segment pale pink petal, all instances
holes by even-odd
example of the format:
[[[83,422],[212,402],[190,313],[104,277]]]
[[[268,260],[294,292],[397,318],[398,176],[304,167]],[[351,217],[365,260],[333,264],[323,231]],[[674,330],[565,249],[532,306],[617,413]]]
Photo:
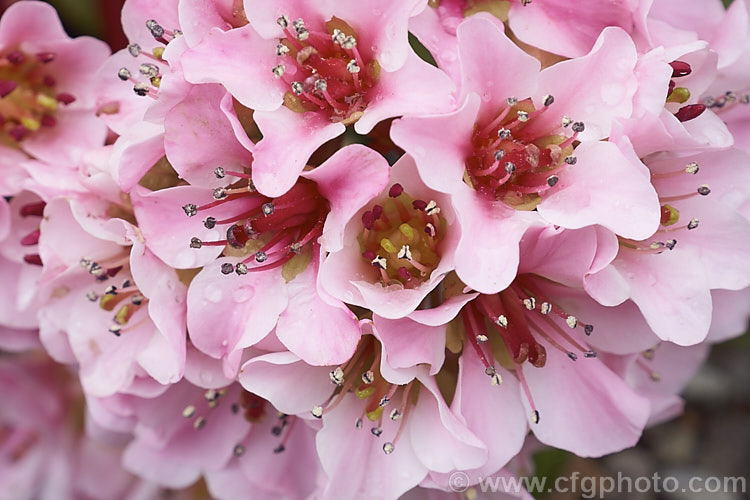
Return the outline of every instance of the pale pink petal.
[[[507,106],[506,99],[513,96],[522,99],[535,95],[541,66],[538,60],[524,52],[507,37],[501,22],[489,14],[479,13],[460,24],[457,30],[457,34],[462,72],[461,96],[466,96],[473,91],[482,98],[483,104],[479,119],[481,123],[489,122],[496,114],[498,110]]]
[[[330,10],[335,16],[344,20],[354,28],[358,44],[363,47],[370,47],[374,57],[386,72],[396,71],[406,63],[409,55],[413,54],[408,43],[408,22],[410,17],[419,13],[427,6],[426,0],[363,0],[356,2],[338,2],[329,0]]]
[[[175,106],[167,115],[164,121],[165,132],[164,139],[165,152],[170,163],[182,178],[195,185],[214,187],[230,184],[236,179],[230,177],[218,180],[213,171],[218,165],[229,171],[244,172],[244,168],[252,165],[252,154],[235,139],[234,130],[224,114],[217,109],[227,92],[221,86],[209,84],[194,86],[185,100]]]
[[[550,194],[544,197],[538,209],[541,216],[553,224],[572,229],[599,224],[626,238],[643,239],[652,235],[658,227],[661,214],[658,196],[650,182],[649,171],[632,152],[624,151],[611,142],[583,142],[575,150],[577,164],[567,167],[559,176],[560,180]]]
[[[750,314],[750,288],[738,291],[722,290],[714,290],[711,292],[712,296],[713,308],[712,321],[708,336],[708,341],[714,343],[722,342],[741,335],[747,331]]]
[[[316,282],[319,258],[314,254],[312,261],[303,272],[285,286],[289,302],[288,306],[279,317],[276,327],[276,335],[285,346],[308,364],[319,366],[335,365],[346,362],[354,353],[360,337],[360,331],[357,318],[344,304],[330,305],[319,297],[316,290]]]
[[[245,389],[266,399],[282,412],[292,415],[299,414],[307,416],[312,408],[323,403],[331,394],[335,387],[329,378],[330,367],[309,366],[291,352],[279,352],[267,354],[250,359],[242,366],[239,376],[239,381]]]
[[[518,396],[518,382],[512,374],[501,367],[496,367],[503,380],[499,386],[493,386],[484,371],[485,369],[473,349],[469,348],[464,350],[459,360],[459,376],[451,409],[464,419],[468,428],[485,444],[489,453],[487,462],[471,470],[465,470],[470,484],[476,483],[479,477],[484,477],[493,474],[519,452],[524,442],[528,428],[525,411]],[[449,475],[432,474],[431,477],[441,485],[448,486]]]
[[[442,113],[450,111],[455,108],[455,101],[452,93],[455,89],[455,85],[446,74],[424,61],[410,51],[403,66],[391,73],[383,72],[372,89],[367,93],[368,105],[363,115],[354,125],[355,131],[361,134],[368,134],[376,124],[386,119],[398,116],[420,115]]]
[[[391,128],[391,137],[396,144],[402,148],[415,159],[421,177],[428,187],[446,193],[452,193],[462,181],[465,169],[465,161],[473,151],[471,140],[480,105],[480,98],[475,94],[469,94],[459,110],[449,114],[419,117],[414,116],[395,120]],[[451,134],[443,134],[444,130],[451,130]]]
[[[383,442],[397,432],[398,424],[387,417],[382,421],[383,435],[379,438],[374,437],[370,432],[369,428],[357,429],[354,423],[361,413],[364,403],[353,395],[349,395],[337,406],[336,410],[325,416],[323,427],[318,433],[316,439],[318,455],[328,479],[322,498],[370,498],[374,495],[390,498],[396,498],[419,483],[429,471],[419,460],[413,448],[403,436],[404,444],[397,443],[393,452],[387,456],[382,450]]]
[[[339,251],[343,246],[343,233],[333,234],[328,227],[342,227],[368,202],[382,192],[389,180],[390,167],[385,159],[379,154],[364,146],[355,144],[343,147],[321,165],[311,171],[302,173],[303,177],[315,181],[322,196],[330,203],[331,211],[327,217],[323,233],[319,241],[325,251]]]
[[[586,127],[579,137],[585,140],[598,140],[608,136],[614,119],[629,117],[633,109],[632,100],[638,85],[638,80],[634,72],[637,56],[633,42],[626,32],[618,28],[605,28],[590,53],[582,57],[558,63],[542,71],[539,80],[539,93],[553,95],[556,101],[547,111],[530,122],[524,130],[527,133],[543,133],[559,127],[563,116],[567,116],[576,121],[583,121]]]
[[[198,205],[207,204],[213,201],[210,189],[200,187],[182,186],[151,192],[139,186],[130,194],[139,228],[146,241],[147,247],[172,268],[185,269],[201,267],[213,261],[222,252],[222,247],[214,246],[204,246],[200,249],[190,248],[191,237],[197,237],[204,241],[218,241],[227,238],[218,228],[208,229],[203,226],[201,216],[188,217],[182,207],[191,203]],[[252,205],[236,206],[245,202],[237,200],[229,204],[221,205],[211,209],[210,214],[218,219],[227,218],[235,215],[240,211],[248,210]],[[252,199],[245,203],[252,203]]]
[[[434,378],[423,375],[418,378],[422,385],[416,405],[407,411],[414,413],[405,424],[409,427],[404,431],[419,460],[431,471],[446,473],[450,471],[471,469],[481,466],[487,461],[489,445],[481,441],[466,425],[463,419],[455,414],[446,404]],[[404,446],[396,442],[397,449]]]
[[[519,212],[500,202],[493,202],[479,198],[468,186],[462,185],[452,198],[461,224],[462,236],[456,251],[456,271],[461,279],[470,287],[482,293],[496,293],[506,288],[516,275],[519,259],[518,245],[527,229],[541,222],[534,212]]]
[[[221,258],[205,266],[192,281],[188,290],[187,300],[188,308],[187,324],[191,340],[196,347],[205,353],[216,358],[226,358],[234,354],[232,361],[239,363],[237,356],[243,348],[252,346],[268,334],[275,326],[279,316],[287,306],[288,302],[284,289],[286,282],[280,273],[268,272],[259,272],[241,276],[234,273],[227,275],[221,273],[221,264],[227,262],[227,258]]]
[[[115,143],[110,160],[113,175],[123,191],[128,192],[133,189],[150,168],[160,159],[164,156],[164,131],[163,126],[142,122],[127,130]]]
[[[414,367],[422,363],[430,365],[430,375],[436,374],[442,367],[445,356],[445,349],[446,325],[430,326],[424,325],[408,318],[390,320],[374,315],[373,320],[376,336],[383,346],[383,356],[382,363],[386,363],[394,370]]]
[[[711,298],[708,286],[708,278],[702,266],[697,266],[695,256],[692,252],[682,249],[678,246],[667,254],[655,255],[624,248],[613,265],[616,270],[607,273],[609,277],[615,277],[614,287],[629,286],[629,296],[638,306],[653,331],[663,340],[671,341],[680,345],[691,345],[705,340],[711,320]],[[587,280],[586,289],[595,300],[607,303],[608,288],[612,285],[606,281],[600,281],[594,286],[590,276]],[[604,300],[600,300],[599,291],[605,296]]]
[[[263,40],[251,25],[225,31],[218,28],[212,29],[197,46],[193,47],[184,54],[182,64],[185,77],[191,83],[222,83],[232,95],[245,106],[257,110],[274,110],[281,106],[286,87],[282,80],[274,78],[271,69],[277,64],[276,45],[279,40]]]
[[[520,251],[522,256],[518,270],[518,274],[532,273],[558,283],[573,287],[581,287],[585,274],[598,271],[609,263],[615,258],[619,244],[616,235],[600,227],[589,227],[578,230],[561,229],[554,226],[544,226],[529,230],[521,241]]]
[[[312,3],[302,0],[278,0],[272,3],[261,0],[243,0],[244,9],[250,23],[263,38],[278,38],[283,36],[283,31],[275,21],[284,14],[291,20],[302,18],[307,26],[312,25],[317,30],[322,23],[330,19],[333,15],[333,6],[327,1],[316,2]]]
[[[633,15],[639,3],[638,0],[617,0],[605,3],[595,0],[583,0],[572,4],[564,0],[539,0],[532,5],[511,4],[509,15],[509,24],[514,33],[524,42],[540,48],[544,50],[569,57],[579,57],[584,55],[592,46],[602,30],[609,26],[617,26],[631,31],[633,23]]]
[[[543,368],[524,366],[523,372],[540,415],[538,423],[530,423],[532,432],[542,443],[570,451],[582,457],[596,457],[634,446],[640,437],[649,415],[650,407],[648,400],[635,392],[619,377],[598,360],[585,358],[575,362],[553,347],[546,343],[547,361]],[[523,391],[518,391],[529,415],[531,411]]]
[[[339,136],[346,130],[342,123],[333,123],[324,115],[314,112],[297,113],[283,106],[272,112],[256,111],[254,115],[255,121],[263,135],[263,139],[257,143],[254,152],[253,180],[258,190],[266,196],[275,197],[283,194],[293,186],[313,152],[329,140]]]

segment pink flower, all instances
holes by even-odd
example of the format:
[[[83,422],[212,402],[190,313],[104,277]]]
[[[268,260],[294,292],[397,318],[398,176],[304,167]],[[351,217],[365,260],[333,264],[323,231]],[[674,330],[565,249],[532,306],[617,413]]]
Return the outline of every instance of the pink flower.
[[[170,386],[163,394],[153,397],[121,395],[90,401],[96,419],[102,426],[123,432],[133,431],[133,437],[126,447],[123,457],[124,466],[140,476],[170,488],[183,488],[192,484],[203,475],[213,498],[239,498],[242,492],[252,491],[262,498],[302,498],[316,486],[317,470],[312,429],[297,417],[277,413],[266,400],[242,390],[240,385],[224,378],[218,365],[193,350],[189,356],[186,380]]]
[[[43,2],[21,1],[9,7],[0,21],[0,132],[3,169],[12,167],[24,156],[55,163],[73,163],[87,150],[102,145],[105,135],[105,128],[93,114],[94,104],[93,89],[96,71],[108,55],[107,45],[88,36],[72,39],[67,36],[53,7]]]
[[[607,267],[586,277],[586,290],[600,303],[611,306],[630,299],[639,307],[650,327],[660,338],[682,345],[693,345],[706,339],[711,321],[712,302],[711,289],[740,290],[750,285],[750,268],[744,254],[750,242],[750,227],[747,208],[750,159],[739,150],[730,150],[679,156],[676,152],[646,161],[662,205],[662,217],[659,230],[646,240],[620,239],[617,258]]]
[[[476,0],[433,0],[428,3],[432,8],[426,9],[419,15],[410,20],[410,28],[436,59],[440,68],[452,75],[458,74],[457,68],[458,58],[456,35],[458,25],[467,17],[486,11],[508,24],[515,37],[522,42],[528,52],[551,63],[560,60],[554,54],[571,58],[584,56],[592,48],[602,31],[608,27],[619,27],[630,33],[634,31],[648,3],[637,0],[617,0],[603,4],[595,0],[588,0],[574,3],[558,0],[511,1],[506,3]]]
[[[327,141],[343,134],[346,124],[353,124],[358,133],[367,134],[379,121],[399,115],[445,111],[453,105],[450,81],[443,73],[418,58],[409,48],[407,38],[407,20],[425,5],[423,0],[411,0],[407,2],[362,2],[332,5],[294,1],[275,2],[272,6],[252,0],[246,0],[245,9],[250,25],[226,31],[215,27],[202,42],[187,52],[182,61],[187,79],[194,83],[221,82],[241,104],[256,111],[253,117],[264,138],[254,148],[253,180],[260,191],[269,196],[279,196],[290,188],[314,151]],[[373,16],[383,18],[384,22],[372,22]],[[293,148],[289,141],[289,131],[293,131]]]
[[[237,373],[243,349],[259,342],[274,329],[281,342],[311,364],[343,363],[352,353],[359,337],[359,329],[352,313],[340,302],[317,290],[315,284],[321,255],[319,243],[332,250],[342,245],[337,229],[380,191],[386,183],[389,168],[385,160],[373,151],[360,145],[351,145],[340,150],[319,167],[304,173],[291,190],[273,199],[253,190],[247,174],[217,167],[216,176],[236,178],[239,182],[225,188],[177,187],[150,193],[138,188],[133,194],[135,211],[148,247],[177,268],[204,266],[191,283],[188,295],[188,328],[194,345],[209,355],[226,360],[227,374]],[[206,213],[202,226],[193,216]]]
[[[3,498],[26,500],[42,498],[97,498],[110,500],[139,498],[136,494],[158,494],[121,468],[119,461],[123,451],[111,434],[96,432],[87,435],[82,432],[83,397],[74,372],[54,363],[42,353],[21,356],[3,356],[0,360],[0,388],[5,402],[0,409],[0,482],[3,486]],[[87,430],[92,431],[93,427],[87,424]]]
[[[322,243],[322,248],[329,253],[321,265],[319,280],[321,288],[334,297],[346,303],[370,309],[376,314],[388,318],[400,318],[415,310],[429,292],[433,290],[454,266],[454,248],[462,232],[446,196],[428,188],[422,183],[413,160],[405,155],[391,167],[390,186],[380,196],[348,218],[340,218],[331,222],[329,238]]]
[[[486,461],[487,449],[448,408],[434,378],[429,376],[425,367],[416,367],[407,375],[392,371],[384,362],[382,348],[376,338],[368,335],[363,337],[354,356],[341,366],[323,367],[309,367],[291,353],[274,353],[252,358],[243,365],[240,380],[247,389],[269,398],[283,411],[309,417],[311,407],[313,417],[322,419],[322,427],[316,435],[317,452],[327,479],[321,498],[347,498],[355,496],[395,498],[416,485],[431,471],[446,472],[474,467]]]
[[[113,219],[110,214],[114,211],[126,214],[126,209],[91,193],[71,202],[59,198],[50,202],[48,215],[41,224],[39,250],[44,267],[42,279],[39,318],[42,342],[57,360],[79,363],[81,381],[87,393],[99,396],[109,395],[119,391],[139,391],[139,387],[175,382],[181,378],[185,354],[185,289],[172,269],[168,268],[144,247],[138,229],[121,219]]]
[[[478,14],[463,22],[457,32],[462,69],[461,108],[452,114],[404,118],[393,123],[393,140],[415,158],[421,176],[430,188],[449,194],[461,224],[462,236],[456,249],[456,269],[460,278],[477,291],[492,293],[505,289],[514,276],[518,261],[518,242],[526,230],[544,220],[570,229],[599,223],[618,234],[642,237],[653,232],[658,222],[658,203],[645,169],[632,152],[613,143],[599,141],[609,135],[614,120],[632,113],[632,99],[638,83],[633,71],[636,61],[635,47],[626,33],[613,27],[605,30],[588,56],[559,63],[539,73],[539,62],[512,44],[494,18]]]

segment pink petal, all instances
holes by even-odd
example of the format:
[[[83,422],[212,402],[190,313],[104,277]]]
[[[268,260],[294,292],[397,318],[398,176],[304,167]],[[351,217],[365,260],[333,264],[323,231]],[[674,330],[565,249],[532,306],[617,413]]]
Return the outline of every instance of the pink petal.
[[[539,422],[530,426],[535,435],[542,443],[570,451],[582,457],[596,457],[634,446],[640,437],[649,415],[650,406],[648,400],[636,393],[618,376],[597,359],[584,359],[574,362],[550,345],[545,345],[547,352],[547,362],[544,368],[524,367],[523,372],[540,414]],[[522,391],[519,391],[527,411],[532,412]]]
[[[445,356],[445,349],[446,325],[431,326],[423,325],[408,318],[390,320],[374,315],[373,320],[377,338],[382,344],[384,353],[382,363],[387,363],[391,369],[411,368],[421,364],[430,364],[430,375],[434,375],[441,369]]]
[[[617,26],[630,30],[633,23],[633,14],[638,4],[638,0],[618,0],[604,4],[596,0],[584,0],[571,4],[563,0],[540,0],[533,5],[522,6],[518,4],[512,5],[509,15],[509,26],[521,41],[544,50],[569,57],[579,57],[584,55],[592,46],[602,30],[609,26]]]
[[[238,355],[243,348],[252,346],[268,334],[274,327],[280,315],[287,306],[288,302],[284,289],[286,282],[279,272],[258,272],[242,276],[234,274],[223,275],[220,270],[222,263],[227,262],[227,258],[221,258],[205,266],[192,281],[187,294],[188,311],[187,322],[191,340],[196,347],[205,353],[216,358],[225,358],[233,354]]]
[[[310,263],[307,269],[286,285],[289,303],[284,312],[279,317],[275,332],[279,339],[289,350],[297,355],[306,363],[317,366],[335,365],[346,362],[354,353],[360,337],[360,331],[357,318],[344,304],[330,305],[320,298],[316,290],[317,264]],[[317,262],[318,258],[314,254],[313,261]]]
[[[184,269],[201,267],[213,261],[221,252],[223,248],[216,246],[204,246],[199,249],[190,248],[191,237],[197,237],[204,241],[218,241],[227,238],[219,229],[208,229],[203,226],[201,216],[188,217],[182,208],[186,204],[192,203],[198,205],[212,203],[211,190],[199,187],[183,186],[152,192],[138,185],[131,194],[135,214],[147,246],[158,257],[173,268]],[[252,200],[244,203],[238,200],[210,209],[210,215],[218,219],[228,218],[248,209]]]
[[[267,196],[274,197],[282,195],[293,186],[313,152],[329,140],[339,136],[346,130],[342,123],[332,123],[325,115],[315,112],[298,113],[283,107],[272,112],[256,111],[254,115],[255,121],[263,135],[263,139],[257,143],[254,152],[253,181],[260,192]]]
[[[448,114],[419,117],[415,116],[403,118],[394,121],[391,127],[391,136],[394,142],[414,158],[419,170],[420,176],[428,187],[446,193],[454,192],[462,181],[465,169],[465,161],[473,150],[471,141],[480,105],[480,98],[475,94],[469,94],[459,110]],[[444,130],[451,130],[451,134],[443,134]]]
[[[469,476],[469,482],[474,483],[478,478],[493,474],[521,450],[528,430],[525,412],[518,395],[518,383],[514,376],[501,367],[496,367],[503,380],[500,386],[492,386],[489,378],[485,375],[483,366],[473,349],[465,349],[459,360],[459,376],[453,402],[451,406],[452,410],[465,420],[467,426],[487,447],[489,454],[487,462],[471,470],[464,470]],[[450,477],[442,477],[438,484],[446,484]]]
[[[414,52],[409,52],[404,65],[392,73],[383,72],[367,97],[369,103],[363,115],[354,125],[355,131],[361,134],[368,134],[376,124],[386,119],[399,116],[434,114],[447,112],[455,108],[455,101],[452,95],[455,86],[448,76],[438,69],[422,60]]]
[[[215,167],[221,166],[230,171],[244,172],[244,167],[250,167],[252,163],[252,154],[235,139],[234,131],[224,114],[216,111],[227,92],[220,85],[195,85],[185,100],[178,104],[168,113],[164,122],[165,131],[164,146],[167,157],[180,176],[191,184],[214,187],[230,184],[233,179],[217,179],[213,172]]]
[[[457,30],[457,34],[462,72],[461,96],[474,92],[482,98],[483,104],[479,119],[481,123],[488,123],[499,110],[507,106],[506,99],[510,97],[526,98],[535,95],[541,65],[538,60],[524,52],[506,36],[502,23],[494,17],[488,14],[478,13],[460,24]]]
[[[242,365],[239,376],[239,381],[245,389],[266,399],[282,412],[292,415],[308,415],[312,408],[325,402],[335,388],[329,377],[330,367],[309,366],[292,352],[279,352],[267,354],[250,359]]]
[[[632,111],[632,100],[638,85],[638,81],[634,73],[637,56],[635,46],[626,32],[618,28],[605,28],[590,53],[582,57],[558,63],[542,71],[539,82],[540,93],[553,95],[556,101],[546,112],[529,123],[525,129],[526,133],[544,133],[559,127],[563,116],[567,116],[576,121],[583,121],[586,127],[579,137],[585,140],[598,140],[608,136],[613,120],[619,117],[628,118]]]
[[[459,192],[452,197],[461,223],[462,236],[456,251],[456,271],[461,279],[474,290],[487,294],[496,293],[506,288],[516,275],[519,259],[518,245],[527,229],[540,222],[535,213],[524,213],[510,208],[502,202],[491,202],[480,198],[468,186],[462,185]]]
[[[117,181],[123,191],[128,192],[133,189],[150,168],[160,159],[164,156],[164,130],[162,126],[143,122],[131,128],[117,139],[110,160]]]
[[[389,179],[390,168],[386,160],[379,154],[365,146],[353,144],[340,149],[320,166],[308,172],[303,172],[302,176],[316,182],[319,191],[329,202],[331,210],[327,217],[323,233],[319,242],[326,251],[339,251],[343,246],[343,234],[338,230],[335,235],[330,228],[342,228],[362,207],[385,189]]]
[[[258,111],[268,111],[276,109],[281,106],[286,87],[282,80],[274,78],[271,69],[279,63],[276,48],[277,40],[263,40],[251,25],[225,31],[215,28],[208,32],[201,43],[187,51],[184,55],[182,61],[185,78],[192,83],[221,83],[239,101],[245,106]]]
[[[658,228],[661,215],[658,195],[651,184],[648,170],[632,152],[623,151],[611,142],[583,142],[575,150],[577,164],[566,168],[559,176],[560,181],[538,207],[540,215],[553,224],[572,229],[599,224],[624,237],[640,240],[651,236]]]

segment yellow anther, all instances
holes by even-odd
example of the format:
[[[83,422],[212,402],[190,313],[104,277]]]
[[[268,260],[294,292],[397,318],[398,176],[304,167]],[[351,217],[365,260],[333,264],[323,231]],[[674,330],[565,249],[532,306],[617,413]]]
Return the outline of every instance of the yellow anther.
[[[662,221],[665,215],[668,215],[667,220],[662,222],[662,226],[669,226],[674,224],[678,222],[680,215],[679,211],[675,208],[667,204],[662,206]]]
[[[40,128],[41,124],[39,121],[33,118],[29,117],[25,117],[20,119],[21,123],[27,130],[34,131],[38,130]]]
[[[58,103],[56,99],[45,94],[38,94],[37,97],[37,103],[43,107],[49,110],[54,111],[57,109]]]
[[[398,249],[388,238],[382,238],[380,244],[381,246],[386,252],[391,253],[395,253],[399,250]]]
[[[399,226],[400,233],[401,232],[409,241],[413,241],[415,235],[414,230],[409,224],[405,223],[404,223]]]
[[[161,76],[155,76],[157,77],[152,77],[150,78],[150,82],[154,87],[159,88],[160,86],[161,80]]]
[[[375,388],[371,386],[365,386],[367,387],[362,387],[357,389],[355,392],[356,396],[361,399],[366,399],[371,396],[374,392]]]
[[[689,99],[691,95],[690,91],[686,88],[682,87],[675,87],[667,98],[667,102],[680,103],[680,104],[685,103]]]
[[[111,311],[114,307],[117,304],[112,302],[115,300],[115,295],[106,294],[101,297],[100,303],[100,308],[107,311]]]
[[[375,410],[366,413],[367,418],[373,422],[379,420],[379,419],[383,412],[384,408],[385,407],[378,406]]]
[[[129,319],[132,313],[128,304],[125,304],[119,309],[114,318],[114,322],[120,325],[125,325]]]
[[[156,47],[152,50],[152,54],[158,59],[162,59],[163,54],[165,50],[164,47]]]

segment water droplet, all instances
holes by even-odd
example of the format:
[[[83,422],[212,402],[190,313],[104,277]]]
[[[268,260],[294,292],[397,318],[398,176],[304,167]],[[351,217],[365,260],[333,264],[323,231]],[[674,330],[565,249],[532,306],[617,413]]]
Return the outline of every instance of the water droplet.
[[[233,301],[236,303],[240,303],[245,302],[249,300],[253,297],[254,293],[254,288],[249,285],[243,285],[235,290],[232,295]]]
[[[447,50],[441,54],[441,58],[445,61],[448,62],[452,62],[456,60],[457,56],[456,52]]]
[[[175,265],[179,268],[190,268],[194,267],[195,254],[196,250],[186,246],[186,248],[178,252],[175,258]]]
[[[625,93],[625,89],[623,85],[619,83],[614,82],[603,85],[601,89],[601,97],[604,103],[610,106],[613,106],[619,103],[623,98]]]
[[[204,298],[208,301],[214,303],[219,303],[222,299],[223,291],[219,286],[213,285],[208,285],[204,290]]]

